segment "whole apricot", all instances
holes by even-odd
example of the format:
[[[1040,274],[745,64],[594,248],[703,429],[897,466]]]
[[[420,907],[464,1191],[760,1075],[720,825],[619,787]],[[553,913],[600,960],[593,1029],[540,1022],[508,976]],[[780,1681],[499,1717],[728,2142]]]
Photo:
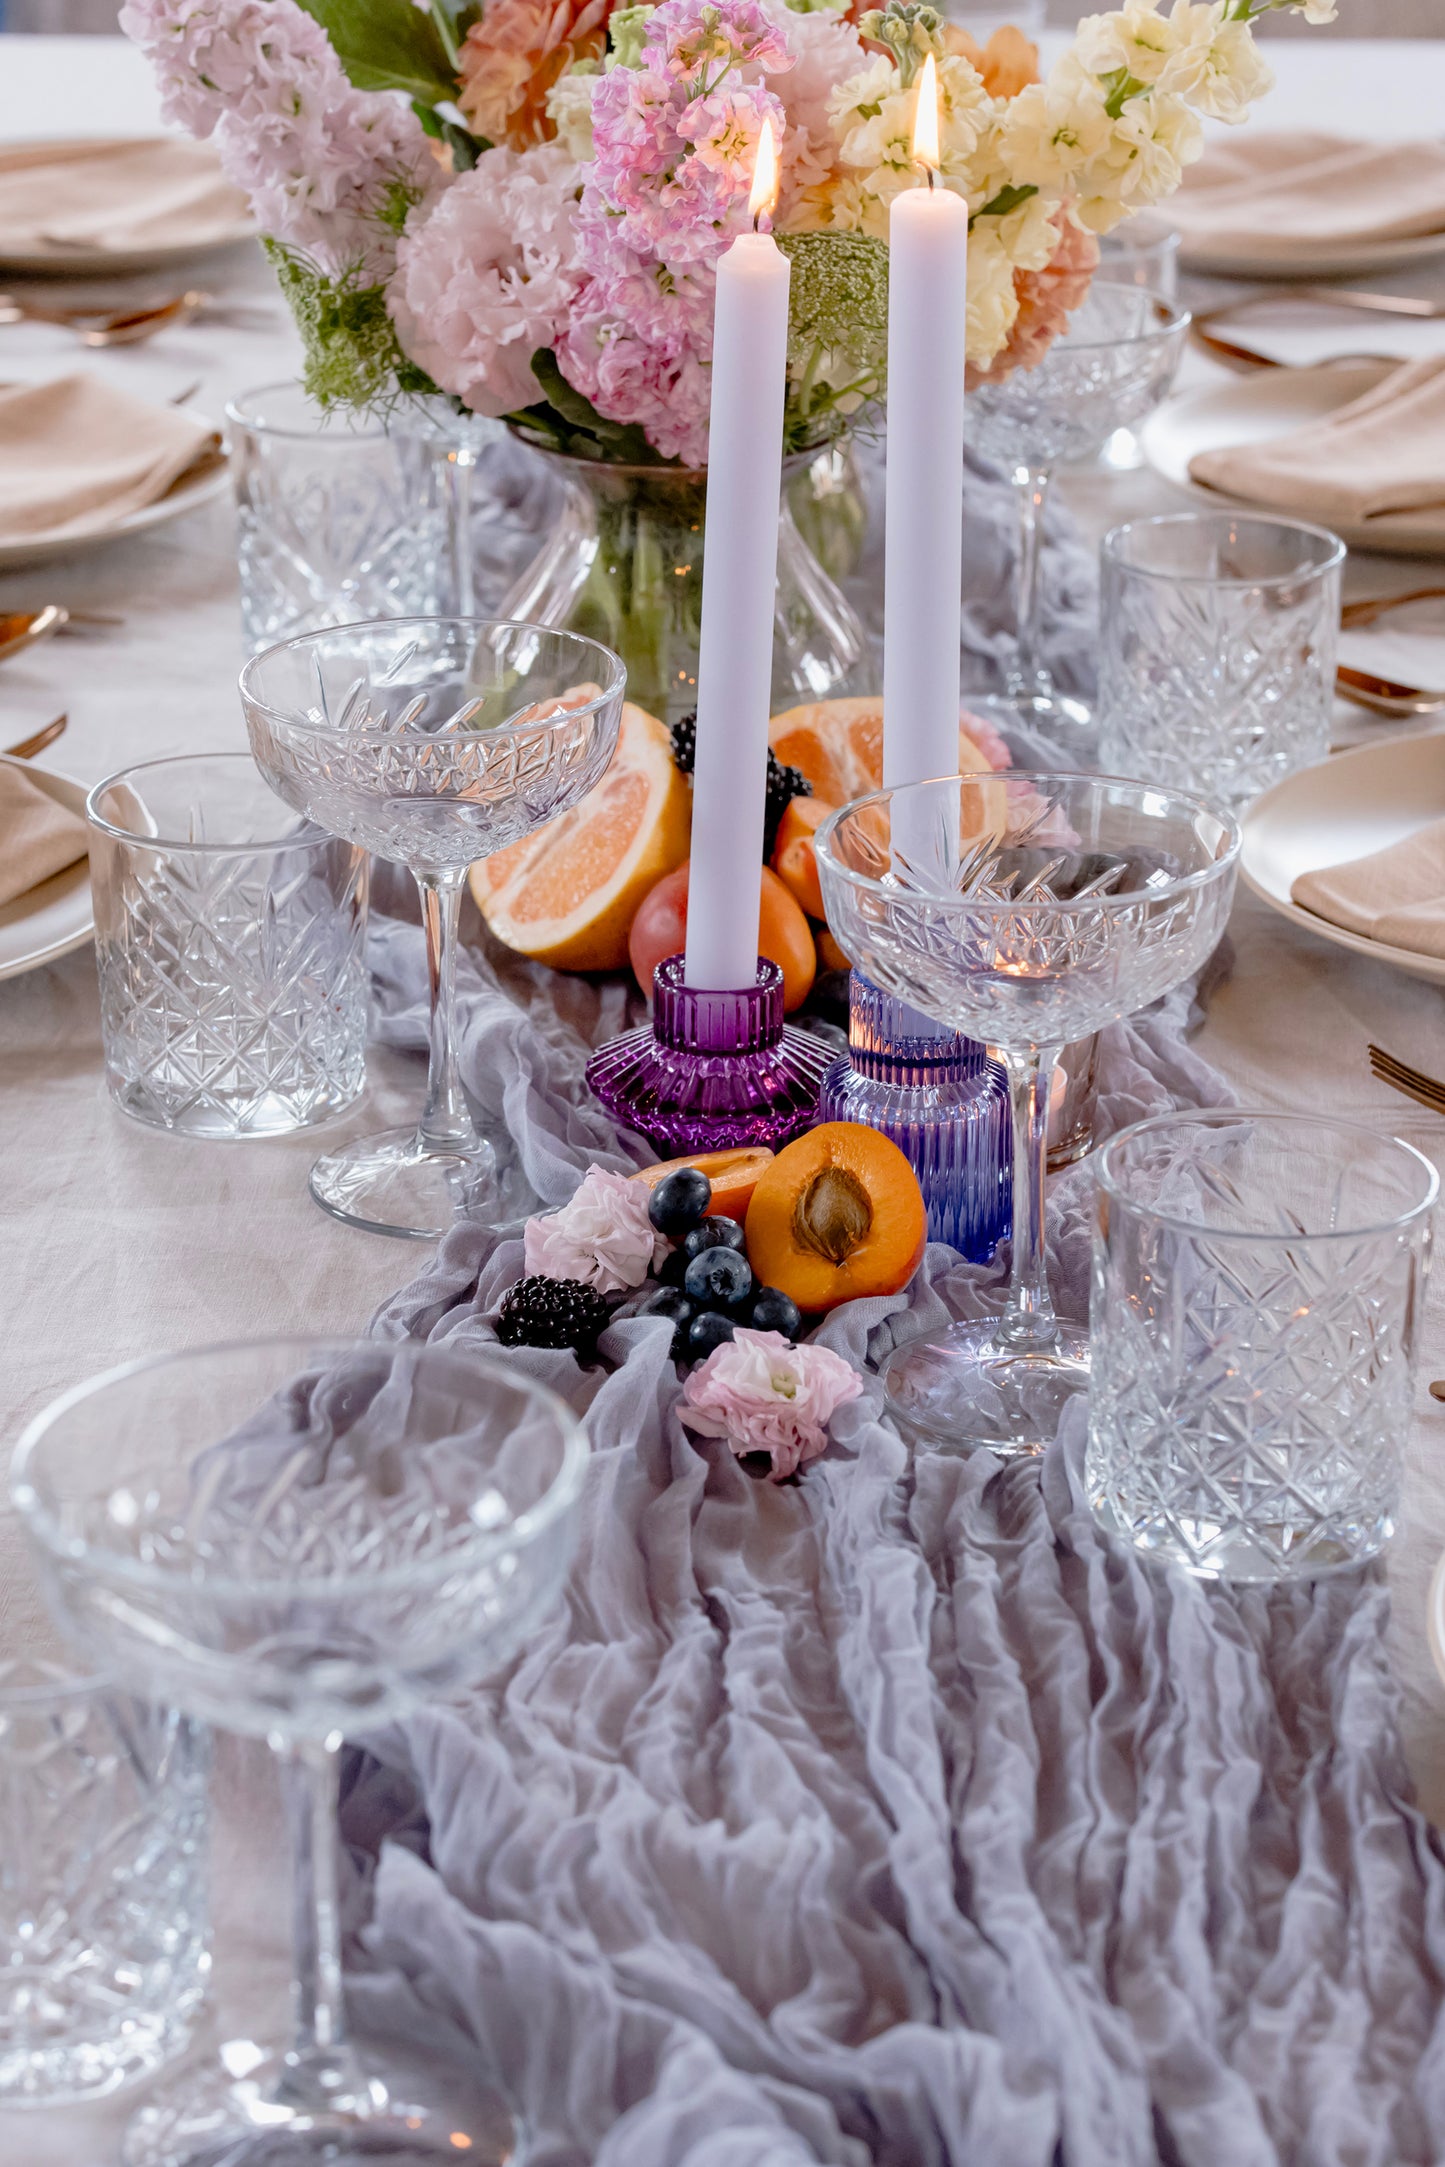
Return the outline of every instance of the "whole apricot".
[[[759,953],[777,963],[783,972],[785,1012],[791,1012],[805,1000],[816,977],[817,961],[812,934],[802,908],[771,868],[760,867]],[[631,965],[640,986],[650,995],[657,963],[684,949],[690,862],[660,880],[642,902],[633,921],[628,942]]]

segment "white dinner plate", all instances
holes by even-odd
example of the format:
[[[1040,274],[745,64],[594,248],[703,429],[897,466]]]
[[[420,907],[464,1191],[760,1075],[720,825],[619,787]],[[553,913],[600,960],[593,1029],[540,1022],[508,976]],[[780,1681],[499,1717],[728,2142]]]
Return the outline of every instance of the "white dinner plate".
[[[239,191],[229,190],[234,206],[218,204],[210,223],[193,238],[168,242],[152,241],[130,247],[89,247],[32,239],[27,243],[7,242],[0,231],[0,272],[9,275],[86,278],[180,271],[218,250],[256,239],[257,228]],[[66,138],[12,146],[26,153],[73,150],[82,139]],[[215,157],[213,151],[187,144],[186,149],[198,160]],[[105,183],[104,162],[96,162],[97,189],[103,193]],[[222,179],[217,165],[216,180]]]
[[[1162,477],[1216,510],[1236,507],[1287,518],[1288,511],[1224,493],[1192,480],[1189,469],[1193,459],[1203,452],[1268,440],[1323,418],[1370,389],[1400,363],[1396,360],[1352,359],[1300,369],[1272,368],[1173,397],[1156,410],[1138,431],[1147,462]],[[1351,549],[1392,555],[1445,556],[1445,516],[1400,512],[1367,522],[1332,521],[1329,525]]]
[[[215,458],[183,474],[163,497],[104,525],[60,536],[41,535],[0,541],[0,571],[29,567],[78,553],[149,530],[179,518],[222,495],[229,485],[225,456],[218,452]]]
[[[11,977],[50,962],[89,942],[93,936],[92,902],[88,864],[82,859],[0,909],[0,979]],[[87,787],[72,778],[0,755],[4,765],[18,769],[59,803],[84,819]]]
[[[1256,799],[1242,817],[1241,878],[1254,893],[1284,917],[1324,940],[1430,981],[1445,984],[1445,960],[1362,937],[1295,905],[1290,899],[1291,885],[1302,873],[1344,863],[1398,843],[1429,822],[1445,816],[1445,735],[1431,734],[1359,746],[1281,780]]]
[[[1206,275],[1278,282],[1293,280],[1309,281],[1324,277],[1365,275],[1403,269],[1445,253],[1445,230],[1425,235],[1383,240],[1345,239],[1293,243],[1287,252],[1277,249],[1246,250],[1232,257],[1210,256],[1201,262],[1192,256],[1186,241],[1180,248],[1180,268]]]

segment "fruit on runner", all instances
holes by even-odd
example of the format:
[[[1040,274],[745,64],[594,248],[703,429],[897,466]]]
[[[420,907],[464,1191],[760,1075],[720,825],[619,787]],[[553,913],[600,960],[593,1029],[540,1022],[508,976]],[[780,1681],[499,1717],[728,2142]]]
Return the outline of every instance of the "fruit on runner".
[[[784,976],[784,1011],[791,1012],[805,1000],[816,975],[816,950],[805,913],[775,873],[767,867],[760,867],[761,893],[759,952],[779,964]],[[656,964],[685,948],[689,866],[683,865],[660,881],[646,897],[634,918],[628,947],[635,976],[644,991],[651,994]]]
[[[703,1213],[726,1216],[742,1221],[758,1178],[773,1159],[773,1152],[763,1145],[700,1153],[646,1167],[633,1177],[655,1191],[673,1175],[684,1170],[694,1170],[705,1177],[711,1190]],[[686,1232],[688,1227],[663,1226],[654,1213],[653,1222],[663,1233]]]
[[[897,1293],[908,1284],[922,1257],[926,1241],[926,1211],[917,1179],[902,1151],[881,1133],[858,1123],[823,1123],[781,1150],[755,1189],[746,1220],[747,1257],[758,1280],[790,1297],[802,1312],[819,1313],[861,1296]]]
[[[796,796],[781,818],[772,858],[773,869],[808,915],[819,920],[825,916],[813,838],[817,829],[835,808],[817,796]]]
[[[473,895],[491,931],[511,948],[537,961],[565,970],[611,970],[627,966],[629,930],[639,905],[660,879],[687,859],[691,794],[673,761],[667,728],[630,702],[623,707],[617,747],[603,779],[578,805],[522,840],[473,865],[470,876]]]
[[[881,695],[807,703],[774,716],[769,725],[770,746],[779,759],[805,774],[815,797],[831,807],[840,806],[882,787],[883,721]],[[1012,763],[1004,741],[987,721],[963,714],[959,723],[959,773],[988,776]],[[964,788],[963,809],[964,833],[979,833],[1002,824],[1005,783],[982,781]]]

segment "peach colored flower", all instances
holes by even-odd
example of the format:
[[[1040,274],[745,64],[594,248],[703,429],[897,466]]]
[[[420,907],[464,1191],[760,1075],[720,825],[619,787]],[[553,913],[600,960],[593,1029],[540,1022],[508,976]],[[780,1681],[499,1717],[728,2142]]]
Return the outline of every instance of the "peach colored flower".
[[[688,1375],[678,1412],[685,1425],[700,1434],[725,1439],[736,1456],[766,1451],[772,1460],[771,1480],[780,1482],[823,1453],[828,1443],[827,1425],[836,1411],[862,1393],[862,1378],[844,1358],[821,1346],[790,1343],[781,1333],[740,1328]]]
[[[983,48],[962,26],[946,21],[942,27],[944,43],[949,51],[969,60],[982,78],[986,90],[995,98],[1008,99],[1039,79],[1039,49],[1017,26],[1006,24],[996,29]]]
[[[459,56],[461,83],[457,101],[472,128],[495,144],[521,149],[554,137],[557,130],[546,114],[547,94],[557,80],[579,60],[600,60],[606,46],[606,27],[615,0],[488,0],[483,16],[468,31]]]
[[[1087,293],[1100,256],[1097,238],[1064,215],[1060,219],[1061,230],[1058,246],[1048,264],[1040,271],[1015,271],[1015,289],[1019,302],[1018,313],[1005,345],[986,367],[967,366],[967,386],[1000,381],[1019,368],[1030,369],[1038,364],[1064,328],[1071,312],[1079,307]]]

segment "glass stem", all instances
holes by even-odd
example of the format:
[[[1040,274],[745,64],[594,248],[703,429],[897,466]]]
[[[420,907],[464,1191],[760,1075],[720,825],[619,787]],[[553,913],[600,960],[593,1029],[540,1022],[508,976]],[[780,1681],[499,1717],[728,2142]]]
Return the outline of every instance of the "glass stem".
[[[1008,698],[1023,698],[1052,691],[1052,679],[1040,663],[1042,590],[1041,573],[1044,513],[1050,477],[1047,471],[1019,465],[1012,474],[1020,520],[1015,584],[1017,644],[1015,663],[1005,685]]]
[[[289,1742],[277,1748],[289,1778],[294,1821],[295,1885],[293,2000],[293,2042],[288,2057],[288,2093],[298,2100],[309,2096],[330,2103],[354,2082],[346,2047],[342,1977],[339,1902],[339,1734],[322,1741]]]
[[[447,444],[442,454],[444,459],[443,488],[445,493],[447,549],[451,592],[444,600],[443,608],[455,615],[470,616],[475,612],[475,573],[472,526],[473,480],[478,455],[476,445],[467,439]]]
[[[460,1084],[455,1043],[455,969],[460,909],[467,874],[463,867],[436,872],[413,871],[420,891],[426,943],[430,996],[430,1056],[427,1095],[419,1127],[421,1144],[432,1150],[469,1150],[476,1144],[476,1130]]]
[[[1049,1292],[1045,1244],[1045,1188],[1050,1087],[1061,1049],[1057,1047],[1003,1053],[1009,1079],[1013,1140],[1013,1200],[1012,1269],[1008,1305],[998,1328],[997,1338],[1015,1351],[1046,1350],[1056,1344],[1057,1328]]]

